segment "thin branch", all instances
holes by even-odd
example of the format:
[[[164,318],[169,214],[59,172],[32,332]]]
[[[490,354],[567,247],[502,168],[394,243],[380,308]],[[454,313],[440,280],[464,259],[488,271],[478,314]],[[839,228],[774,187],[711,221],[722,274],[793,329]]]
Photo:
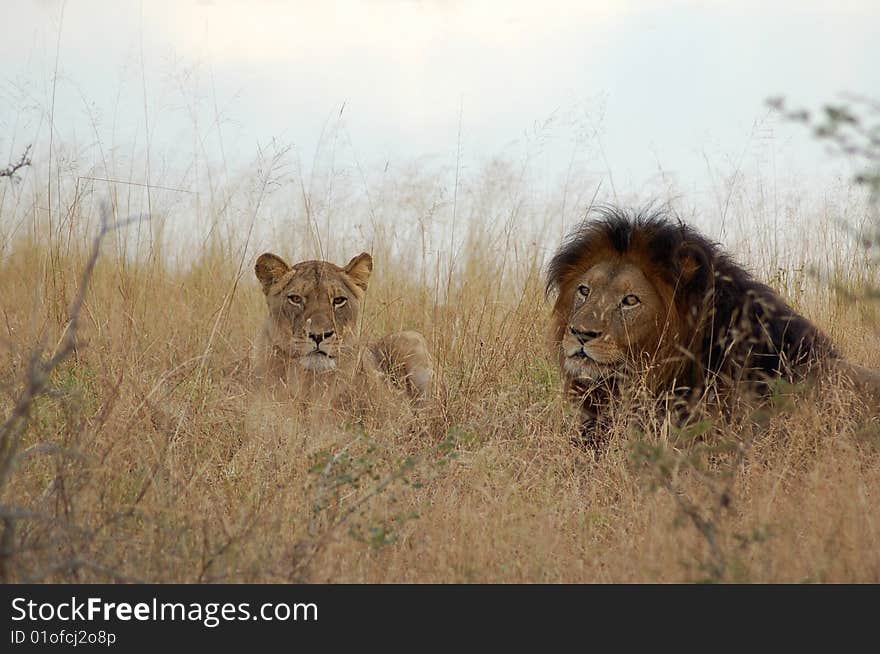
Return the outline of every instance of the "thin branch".
[[[8,177],[14,179],[17,171],[32,164],[29,155],[32,146],[28,145],[22,155],[18,162],[9,164],[5,169],[0,170],[0,177]]]

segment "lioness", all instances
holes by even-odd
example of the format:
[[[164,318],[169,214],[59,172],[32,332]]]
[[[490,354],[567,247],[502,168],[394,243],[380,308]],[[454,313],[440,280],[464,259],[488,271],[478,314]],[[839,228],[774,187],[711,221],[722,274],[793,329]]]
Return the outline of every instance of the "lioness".
[[[276,254],[264,253],[256,261],[255,272],[266,298],[268,316],[256,340],[253,352],[253,365],[258,375],[280,380],[296,391],[319,384],[338,380],[343,372],[350,384],[366,383],[379,376],[386,377],[406,389],[414,399],[429,396],[433,375],[433,366],[424,337],[414,330],[392,333],[372,343],[360,343],[356,332],[364,297],[372,271],[372,257],[366,253],[355,256],[343,269],[327,261],[306,261],[290,266]]]

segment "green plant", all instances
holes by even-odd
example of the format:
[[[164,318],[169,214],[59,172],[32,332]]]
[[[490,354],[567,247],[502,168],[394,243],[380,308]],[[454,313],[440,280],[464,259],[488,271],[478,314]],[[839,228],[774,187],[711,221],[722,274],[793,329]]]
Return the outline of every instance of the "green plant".
[[[314,477],[311,488],[310,517],[307,537],[295,543],[291,581],[308,581],[310,566],[315,557],[329,546],[342,527],[348,526],[348,535],[376,550],[396,542],[398,532],[404,524],[419,517],[418,512],[410,509],[393,510],[398,498],[395,491],[398,486],[408,486],[419,489],[440,473],[441,469],[458,456],[457,448],[473,440],[473,436],[457,428],[448,430],[446,439],[419,455],[410,455],[400,459],[386,460],[387,452],[380,442],[368,436],[361,426],[353,428],[355,437],[334,453],[329,450],[320,451],[309,471]],[[366,511],[380,496],[387,499],[386,507],[392,509],[379,519]]]

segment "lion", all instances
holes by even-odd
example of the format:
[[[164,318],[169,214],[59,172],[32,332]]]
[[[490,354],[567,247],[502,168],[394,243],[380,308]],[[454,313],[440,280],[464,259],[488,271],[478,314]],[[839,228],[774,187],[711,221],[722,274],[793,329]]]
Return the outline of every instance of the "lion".
[[[252,354],[254,368],[258,376],[281,382],[297,395],[316,389],[322,393],[329,384],[341,382],[368,388],[377,377],[389,381],[406,390],[411,399],[422,400],[429,396],[434,373],[432,361],[425,338],[417,331],[402,331],[389,334],[374,342],[361,342],[357,332],[364,298],[372,271],[372,257],[367,253],[358,254],[344,268],[326,261],[306,261],[289,266],[280,256],[265,252],[256,261],[255,274],[261,284],[268,308],[268,316],[255,342]]]
[[[656,397],[672,398],[680,421],[686,421],[691,409],[701,400],[712,398],[729,406],[731,398],[765,398],[781,379],[793,384],[837,372],[880,397],[880,376],[871,370],[844,361],[828,337],[810,321],[793,310],[772,288],[758,281],[715,244],[684,223],[672,220],[662,211],[627,212],[613,207],[602,207],[595,219],[588,218],[567,237],[548,264],[546,292],[558,292],[552,314],[552,339],[565,389],[580,409],[584,427],[582,438],[593,448],[603,444],[602,419],[612,401],[634,380]]]

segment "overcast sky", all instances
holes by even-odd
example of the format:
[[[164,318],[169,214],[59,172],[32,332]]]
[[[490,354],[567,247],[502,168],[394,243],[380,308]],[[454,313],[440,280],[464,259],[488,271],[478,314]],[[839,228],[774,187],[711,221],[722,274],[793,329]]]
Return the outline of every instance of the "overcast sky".
[[[779,124],[764,107],[766,97],[785,94],[792,104],[814,108],[846,91],[880,95],[880,5],[876,2],[773,2],[531,1],[424,1],[378,0],[358,2],[188,0],[7,0],[0,32],[0,158],[11,158],[26,142],[47,142],[54,94],[54,140],[76,146],[68,155],[94,165],[109,152],[137,151],[148,143],[153,177],[186,161],[183,151],[241,166],[270,141],[290,143],[303,166],[309,166],[317,148],[328,149],[328,128],[363,165],[392,167],[425,157],[477,166],[490,157],[535,154],[549,173],[563,171],[575,159],[595,168],[623,193],[633,192],[662,172],[675,178],[684,191],[703,192],[714,174],[728,174],[740,164],[780,167],[794,174],[822,175],[825,157],[803,130]]]

